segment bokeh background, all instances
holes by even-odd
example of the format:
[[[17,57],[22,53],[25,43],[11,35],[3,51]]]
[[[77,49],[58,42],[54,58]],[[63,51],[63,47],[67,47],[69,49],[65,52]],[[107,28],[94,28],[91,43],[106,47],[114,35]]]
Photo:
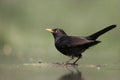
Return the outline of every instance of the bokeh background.
[[[4,67],[6,67],[10,65],[39,62],[39,61],[44,62],[63,62],[69,59],[69,58],[61,54],[55,49],[53,36],[44,29],[49,28],[56,28],[56,27],[64,29],[69,35],[84,36],[90,35],[91,34],[108,26],[113,24],[117,24],[117,28],[105,34],[98,39],[102,41],[102,43],[95,46],[84,52],[83,58],[77,63],[82,64],[111,64],[115,63],[119,64],[120,62],[120,27],[119,29],[120,21],[120,4],[119,6],[120,1],[118,0],[0,0],[0,67],[3,73],[4,71]],[[6,74],[2,75],[2,72],[1,75],[6,77]],[[4,79],[3,76],[0,80]]]

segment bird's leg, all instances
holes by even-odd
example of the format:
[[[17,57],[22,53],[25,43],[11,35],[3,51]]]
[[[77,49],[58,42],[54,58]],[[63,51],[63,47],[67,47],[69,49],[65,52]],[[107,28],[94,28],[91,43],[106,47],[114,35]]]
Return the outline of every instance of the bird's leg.
[[[75,65],[77,61],[82,57],[80,56],[75,60],[76,61],[72,63]]]
[[[73,55],[69,60],[64,63],[64,64],[68,64],[70,61],[74,59]]]

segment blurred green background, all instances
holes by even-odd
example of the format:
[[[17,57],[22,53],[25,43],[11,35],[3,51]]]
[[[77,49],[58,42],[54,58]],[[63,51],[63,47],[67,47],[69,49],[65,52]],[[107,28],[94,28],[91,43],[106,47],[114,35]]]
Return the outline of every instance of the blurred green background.
[[[120,63],[120,43],[119,45],[120,37],[120,27],[119,29],[120,21],[120,1],[118,0],[0,0],[0,66],[5,67],[1,65],[7,64],[8,65],[15,64],[19,64],[26,63],[43,61],[44,62],[63,62],[69,59],[69,58],[61,54],[55,48],[53,43],[54,43],[52,35],[46,31],[44,30],[47,28],[56,28],[56,27],[64,29],[69,35],[83,36],[87,36],[112,24],[117,24],[117,28],[105,34],[98,39],[102,41],[102,43],[95,46],[83,53],[83,58],[77,63],[82,64],[103,64]]]

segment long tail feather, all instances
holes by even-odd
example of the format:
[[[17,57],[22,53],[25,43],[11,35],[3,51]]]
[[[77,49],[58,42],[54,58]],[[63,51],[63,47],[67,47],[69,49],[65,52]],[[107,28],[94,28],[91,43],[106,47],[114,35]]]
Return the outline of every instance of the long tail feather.
[[[92,40],[96,40],[98,37],[107,32],[110,30],[111,30],[117,26],[115,25],[111,25],[107,27],[91,35],[87,37],[88,39]]]

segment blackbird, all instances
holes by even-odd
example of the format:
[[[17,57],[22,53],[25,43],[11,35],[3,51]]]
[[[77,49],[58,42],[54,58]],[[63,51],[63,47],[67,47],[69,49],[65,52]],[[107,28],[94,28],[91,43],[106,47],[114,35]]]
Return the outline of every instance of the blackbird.
[[[55,46],[57,49],[59,51],[63,54],[67,56],[71,57],[71,59],[65,62],[67,64],[68,62],[76,57],[77,59],[71,64],[76,64],[76,63],[82,56],[82,52],[83,52],[90,47],[95,45],[101,42],[101,41],[96,40],[98,37],[110,30],[116,27],[116,25],[111,25],[91,35],[85,37],[71,36],[68,35],[64,32],[65,31],[59,28],[51,29],[45,29],[48,31],[52,33],[54,38]]]

